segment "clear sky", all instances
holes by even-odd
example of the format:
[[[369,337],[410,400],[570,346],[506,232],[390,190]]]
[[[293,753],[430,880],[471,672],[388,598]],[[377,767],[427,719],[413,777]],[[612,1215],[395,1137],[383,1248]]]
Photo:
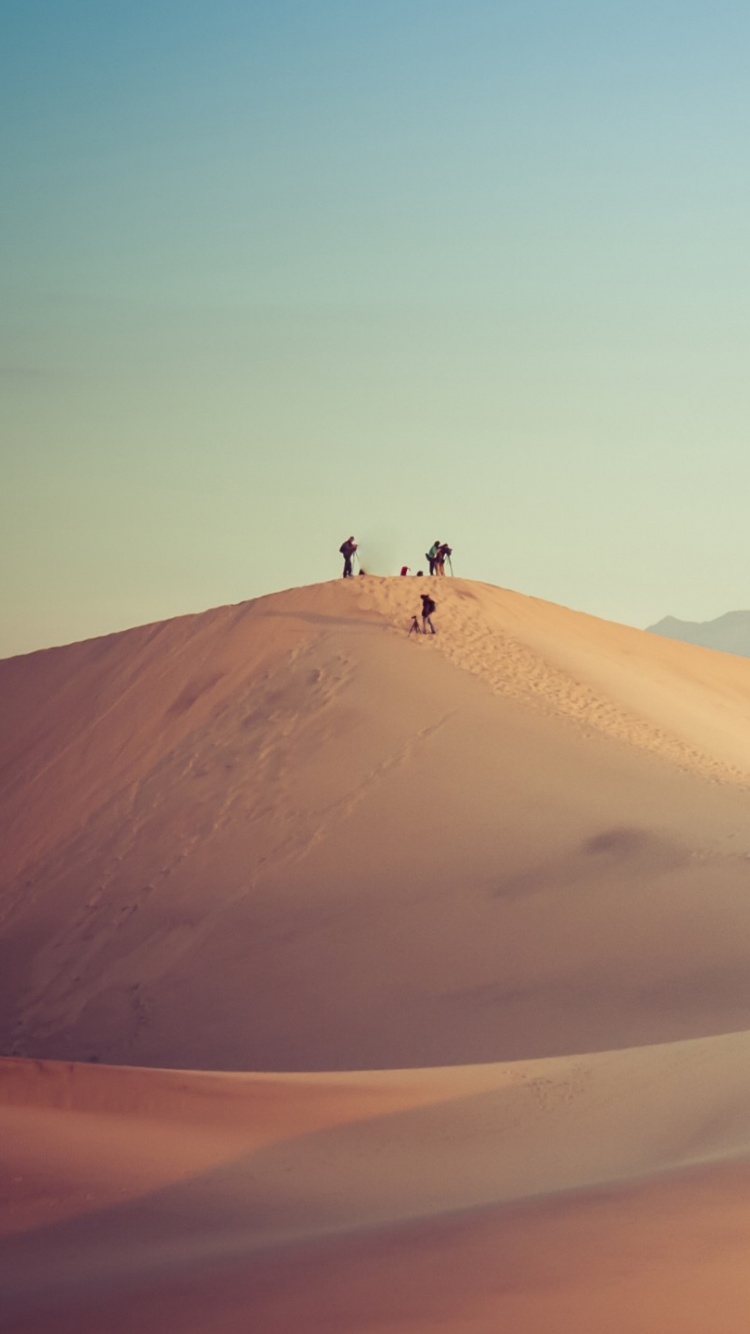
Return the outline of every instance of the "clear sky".
[[[256,0],[2,0],[0,7],[0,376],[3,489],[1,654],[10,654],[338,575],[340,542],[352,532],[375,573],[415,567],[435,536],[452,541],[456,572],[641,626],[668,614],[698,620],[750,605],[749,290],[750,7],[739,0]]]

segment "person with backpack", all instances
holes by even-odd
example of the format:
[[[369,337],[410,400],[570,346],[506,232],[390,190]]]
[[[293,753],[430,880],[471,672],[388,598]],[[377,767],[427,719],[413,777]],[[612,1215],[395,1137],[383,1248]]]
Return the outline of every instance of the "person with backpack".
[[[431,618],[436,609],[436,603],[428,593],[421,595],[422,609],[422,633],[426,635],[428,623],[433,636],[436,632]]]
[[[440,576],[445,576],[445,564],[447,558],[449,560],[452,554],[452,549],[446,542],[439,546],[435,559],[435,573]]]
[[[437,554],[441,546],[440,540],[435,540],[435,541],[430,549],[426,554],[426,558],[429,563],[429,574],[433,576],[436,572],[436,564]]]
[[[344,557],[344,563],[343,578],[348,578],[353,577],[352,559],[357,549],[357,544],[351,535],[339,548],[340,552]]]

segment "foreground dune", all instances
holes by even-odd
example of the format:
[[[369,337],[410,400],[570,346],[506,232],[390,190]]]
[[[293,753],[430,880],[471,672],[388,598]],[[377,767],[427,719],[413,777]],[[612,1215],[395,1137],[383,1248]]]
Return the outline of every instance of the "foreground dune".
[[[327,1075],[223,1075],[8,1061],[0,1066],[2,1163],[15,1182],[0,1211],[5,1266],[4,1307],[22,1330],[132,1329],[148,1318],[155,1330],[239,1329],[252,1310],[255,1328],[388,1329],[430,1329],[442,1308],[452,1309],[450,1329],[492,1328],[512,1314],[523,1329],[550,1328],[550,1282],[583,1314],[588,1291],[603,1317],[612,1280],[651,1285],[650,1300],[665,1329],[704,1330],[706,1315],[679,1301],[670,1314],[670,1291],[687,1276],[691,1294],[723,1274],[729,1288],[750,1296],[743,1248],[750,1239],[750,1162],[750,1033],[596,1055],[436,1070]],[[721,1329],[741,1329],[739,1305]]]
[[[407,634],[419,584],[368,578],[307,589],[0,663],[3,841],[0,924],[0,1227],[6,1261],[0,1297],[16,1331],[380,1331],[646,1331],[687,1334],[745,1331],[750,1282],[744,1259],[750,1235],[750,826],[750,662],[641,633],[495,588],[453,579],[438,585],[437,637]]]

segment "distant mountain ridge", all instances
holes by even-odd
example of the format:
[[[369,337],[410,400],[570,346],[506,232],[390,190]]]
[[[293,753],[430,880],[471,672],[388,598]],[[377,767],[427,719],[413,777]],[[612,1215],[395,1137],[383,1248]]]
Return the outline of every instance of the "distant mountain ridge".
[[[681,620],[668,616],[648,628],[649,632],[673,639],[745,657],[750,657],[750,610],[729,611],[715,620],[700,623]]]

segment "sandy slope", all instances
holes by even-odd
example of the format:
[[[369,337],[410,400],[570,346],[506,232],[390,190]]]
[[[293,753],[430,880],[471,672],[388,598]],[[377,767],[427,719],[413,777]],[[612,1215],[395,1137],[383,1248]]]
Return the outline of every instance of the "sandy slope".
[[[153,1329],[241,1329],[251,1310],[259,1328],[379,1329],[429,1329],[441,1305],[454,1308],[452,1328],[471,1328],[478,1311],[490,1329],[500,1318],[550,1319],[545,1290],[552,1281],[583,1314],[585,1293],[593,1288],[599,1304],[613,1278],[647,1278],[666,1329],[703,1330],[706,1314],[677,1305],[669,1321],[664,1293],[696,1266],[749,1292],[743,1248],[750,1237],[750,1168],[738,1164],[750,1147],[750,1034],[740,1034],[591,1056],[437,1070],[328,1075],[233,1076],[16,1062],[0,1065],[2,1159],[14,1163],[16,1186],[0,1212],[5,1265],[4,1305],[19,1330],[134,1329],[145,1316]],[[382,1279],[391,1271],[410,1293],[406,1303]],[[571,1226],[585,1238],[585,1256],[570,1242]],[[481,1274],[476,1250],[492,1262]],[[453,1278],[440,1271],[452,1255]],[[741,1329],[729,1316],[722,1329]],[[662,1173],[692,1167],[677,1178]]]
[[[33,1059],[0,1062],[0,1220],[7,1260],[1,1296],[16,1331],[375,1331],[591,1331],[728,1334],[747,1328],[750,1116],[750,827],[750,662],[647,635],[491,587],[454,580],[438,585],[437,637],[406,635],[420,586],[412,580],[360,580],[305,589],[0,664],[3,878],[0,890],[0,1040],[6,1053],[154,1067],[149,1070]]]
[[[750,767],[750,664],[630,630],[485,586],[443,581],[435,641],[405,635],[416,582],[370,579],[303,590],[0,664],[4,712],[1,1044],[7,1052],[52,1057],[230,1069],[342,1069],[447,1064],[603,1049],[750,1027],[747,778]]]

